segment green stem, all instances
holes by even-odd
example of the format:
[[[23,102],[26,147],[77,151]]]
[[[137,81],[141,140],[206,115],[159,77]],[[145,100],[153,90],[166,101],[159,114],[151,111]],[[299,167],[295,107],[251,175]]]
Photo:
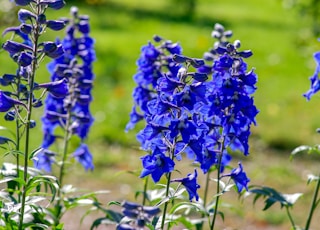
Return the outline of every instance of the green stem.
[[[63,152],[61,165],[58,180],[59,178],[60,187],[62,187],[63,183],[63,178],[65,173],[64,172],[65,167],[65,163],[67,159],[68,153],[68,148],[70,136],[70,131],[71,115],[71,111],[72,110],[68,109],[67,114],[66,124],[65,128],[65,132],[63,144]],[[59,191],[59,196],[60,194],[60,189]]]
[[[311,205],[310,207],[310,211],[308,217],[305,228],[305,230],[309,230],[309,229],[313,215],[317,205],[318,194],[320,189],[320,174],[319,172],[317,184],[315,189],[314,192]]]
[[[296,229],[294,221],[291,214],[288,206],[286,206],[286,211],[289,218],[291,224],[294,230],[295,229]]]
[[[19,224],[19,230],[23,230],[23,224],[25,208],[26,199],[27,193],[28,171],[29,152],[30,132],[30,122],[32,113],[33,93],[34,83],[36,71],[38,64],[37,58],[34,58],[31,65],[31,72],[30,77],[28,82],[29,86],[29,91],[27,109],[26,130],[25,132],[26,136],[25,140],[24,163],[24,169],[23,176],[24,184],[22,194],[20,215]],[[38,56],[38,45],[40,34],[40,28],[41,26],[38,21],[35,26],[34,40],[33,51],[33,56],[36,57]],[[40,15],[40,5],[39,7],[37,3],[37,15]]]
[[[142,206],[145,206],[147,198],[147,189],[148,183],[149,179],[148,181],[149,176],[147,176],[145,180],[143,193],[143,197]]]
[[[164,229],[165,220],[166,216],[166,214],[168,206],[168,201],[166,201],[164,207],[162,218],[161,227],[161,229]],[[171,179],[171,173],[170,171],[167,175],[167,179],[166,192],[166,196],[164,197],[168,198],[169,194],[170,183]],[[169,225],[168,228],[169,230]]]
[[[210,225],[210,230],[213,230],[215,225],[216,218],[218,211],[219,202],[220,198],[220,183],[221,165],[224,148],[224,137],[223,140],[221,142],[217,167],[217,182],[216,197],[215,204],[214,213],[211,224]]]
[[[207,203],[207,199],[209,187],[210,175],[210,171],[208,171],[206,177],[206,181],[204,193],[203,204],[204,207],[206,207]]]
[[[222,154],[220,154],[219,159],[217,170],[217,182],[216,197],[215,204],[214,213],[210,228],[212,230],[214,229],[214,227],[216,219],[217,213],[220,197],[220,174],[221,162]]]
[[[61,189],[63,186],[63,178],[65,174],[65,166],[67,159],[68,153],[68,149],[71,132],[70,130],[72,113],[72,106],[70,103],[67,108],[67,113],[65,129],[63,144],[62,160],[60,168],[58,180],[60,185],[60,187],[58,191],[58,198],[57,202],[55,206],[56,210],[56,225],[58,225],[63,214],[63,212],[61,208],[61,202],[62,198]],[[71,93],[70,98],[71,96],[70,101],[72,102],[74,98],[73,99],[74,95]],[[72,85],[70,91],[71,92],[74,92],[73,87]]]

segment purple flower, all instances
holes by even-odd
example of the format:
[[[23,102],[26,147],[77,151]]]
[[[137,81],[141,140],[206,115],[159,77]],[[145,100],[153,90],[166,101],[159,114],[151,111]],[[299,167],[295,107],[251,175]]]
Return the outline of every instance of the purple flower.
[[[174,161],[170,158],[164,155],[160,149],[157,148],[153,151],[152,155],[147,155],[141,158],[143,167],[143,169],[140,175],[141,179],[142,178],[150,174],[155,183],[159,181],[161,177],[164,173],[168,173],[174,170],[174,165],[175,165]]]
[[[179,179],[175,179],[171,181],[174,182],[181,182],[181,183],[186,189],[189,195],[189,199],[191,202],[194,196],[197,202],[199,200],[199,196],[197,192],[197,191],[200,187],[199,183],[198,185],[197,182],[197,173],[196,169],[195,169],[193,174],[188,174],[187,177]]]
[[[76,149],[77,150],[73,153],[73,157],[84,167],[86,171],[95,169],[92,161],[93,159],[91,153],[90,153],[87,145],[83,143]]]

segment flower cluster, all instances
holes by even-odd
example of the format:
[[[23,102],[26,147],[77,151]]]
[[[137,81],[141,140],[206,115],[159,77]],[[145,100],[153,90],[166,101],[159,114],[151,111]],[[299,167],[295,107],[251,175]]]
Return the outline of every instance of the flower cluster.
[[[137,63],[139,72],[133,77],[138,85],[133,94],[135,104],[127,128],[132,128],[134,124],[143,119],[146,121],[146,126],[137,136],[143,150],[148,151],[148,155],[141,157],[143,168],[140,177],[151,175],[155,183],[159,181],[163,174],[172,172],[175,167],[175,160],[180,160],[183,153],[199,164],[205,174],[214,166],[222,172],[231,159],[227,151],[230,147],[232,151],[238,150],[247,155],[249,154],[248,138],[250,134],[250,125],[255,123],[255,117],[258,112],[254,104],[252,95],[256,89],[255,85],[257,78],[253,71],[247,71],[247,66],[243,59],[252,56],[251,51],[238,51],[241,42],[236,41],[232,44],[226,40],[231,37],[232,33],[226,30],[220,25],[216,25],[212,36],[218,40],[213,49],[205,53],[204,59],[191,58],[182,55],[180,46],[177,53],[166,49],[166,44],[173,44],[165,40],[157,47],[150,43],[142,48],[142,54]],[[195,180],[197,172],[179,180],[187,189],[191,200],[194,196],[198,199],[196,191],[199,187]],[[230,176],[235,174],[235,170],[229,176],[235,180],[239,192],[246,187],[249,180],[244,173],[241,177]],[[159,37],[155,38],[156,43],[162,41]],[[189,181],[193,181],[191,187]]]
[[[94,41],[89,35],[90,30],[88,17],[78,15],[78,10],[75,6],[71,8],[72,19],[62,19],[67,26],[65,38],[59,43],[65,51],[63,55],[52,62],[47,66],[51,75],[51,80],[56,83],[55,87],[51,86],[51,90],[47,90],[52,93],[48,95],[45,102],[45,112],[42,118],[44,138],[41,146],[42,150],[37,156],[35,163],[36,167],[51,171],[51,166],[54,161],[55,154],[48,148],[57,140],[58,136],[55,132],[57,127],[63,128],[67,134],[67,140],[73,135],[79,136],[81,143],[73,155],[77,161],[81,163],[86,170],[92,170],[94,167],[92,161],[92,156],[87,146],[84,142],[88,135],[88,133],[93,122],[93,118],[90,112],[90,103],[92,100],[92,95],[91,93],[94,75],[92,71],[92,64],[95,59],[95,53],[93,47]]]
[[[147,206],[142,206],[138,204],[126,201],[124,201],[121,206],[123,207],[122,213],[124,214],[125,218],[121,221],[125,223],[123,223],[119,224],[116,229],[119,230],[128,230],[143,229],[149,221],[151,223],[151,219],[157,215],[160,211],[159,207]]]
[[[12,34],[12,39],[5,42],[2,46],[3,50],[7,51],[12,59],[17,63],[18,67],[16,73],[12,74],[4,74],[0,79],[0,84],[3,86],[11,86],[11,92],[5,91],[0,91],[1,98],[0,109],[1,112],[7,112],[4,117],[8,121],[12,121],[18,119],[18,113],[22,112],[21,108],[16,107],[16,104],[26,108],[28,103],[32,103],[32,107],[38,107],[42,105],[41,98],[42,97],[36,98],[33,92],[38,89],[45,88],[51,93],[59,83],[57,82],[53,82],[41,84],[37,84],[34,80],[34,75],[35,71],[42,59],[46,56],[54,59],[57,58],[63,54],[63,50],[62,45],[49,41],[40,42],[39,37],[45,32],[46,28],[57,31],[63,29],[65,26],[65,22],[61,20],[47,20],[45,14],[46,8],[58,9],[62,8],[65,4],[62,0],[43,1],[27,0],[16,0],[15,3],[19,6],[24,6],[31,5],[30,10],[24,9],[20,9],[18,13],[18,18],[21,24],[16,27],[10,27],[5,30],[2,35]],[[35,126],[35,122],[31,122],[29,126],[31,128]]]

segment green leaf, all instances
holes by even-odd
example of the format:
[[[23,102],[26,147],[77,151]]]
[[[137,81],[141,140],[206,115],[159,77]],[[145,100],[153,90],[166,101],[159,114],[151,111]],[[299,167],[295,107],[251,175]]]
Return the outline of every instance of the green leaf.
[[[103,224],[104,225],[114,225],[118,224],[114,222],[107,218],[99,218],[95,220],[92,224],[90,228],[90,230],[92,230]]]
[[[293,205],[302,195],[303,197],[303,193],[296,193],[292,194],[283,194],[283,196],[288,203]]]
[[[309,173],[308,178],[307,184],[309,184],[314,181],[318,181],[320,178],[319,176],[316,176],[312,174],[310,174]]]
[[[183,202],[176,204],[171,208],[169,212],[170,214],[174,214],[179,211],[185,208],[186,212],[190,212],[190,210],[194,210],[203,214],[206,214],[207,216],[207,213],[205,209],[202,204],[198,203],[188,202]]]
[[[288,207],[293,205],[294,204],[289,201],[294,201],[294,198],[298,199],[298,195],[292,195],[294,196],[287,195],[289,194],[284,195],[280,193],[274,189],[269,187],[257,186],[253,189],[249,189],[251,190],[249,191],[251,194],[255,194],[255,197],[253,203],[255,204],[258,199],[263,198],[265,199],[265,206],[263,209],[263,210],[267,210],[268,209],[274,204],[278,202],[281,206],[281,207],[285,206]],[[255,187],[253,186],[252,186],[250,187]],[[288,200],[286,199],[287,197],[288,199]]]
[[[29,158],[29,160],[31,160],[44,149],[40,147],[35,149],[30,153]]]
[[[301,145],[303,146],[296,147],[291,153],[291,155],[295,155],[299,153],[305,152],[306,151],[310,151],[308,150],[312,149],[312,147],[305,145]]]

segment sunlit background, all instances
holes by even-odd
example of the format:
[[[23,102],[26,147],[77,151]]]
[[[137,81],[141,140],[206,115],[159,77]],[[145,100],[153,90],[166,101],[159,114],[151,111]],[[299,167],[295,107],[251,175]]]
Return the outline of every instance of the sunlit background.
[[[241,40],[241,49],[251,49],[254,55],[247,60],[248,66],[255,69],[259,79],[255,100],[260,112],[257,117],[257,126],[252,128],[250,157],[235,156],[242,160],[252,184],[262,184],[275,187],[285,193],[308,191],[311,187],[305,187],[308,170],[319,169],[319,158],[307,156],[298,157],[293,162],[289,161],[290,152],[296,147],[303,144],[313,145],[320,142],[320,135],[314,131],[320,126],[320,95],[315,95],[309,103],[301,95],[308,90],[310,84],[308,79],[313,73],[316,65],[313,59],[313,53],[320,49],[320,45],[317,40],[319,29],[315,15],[319,7],[315,6],[308,8],[310,1],[252,0],[163,0],[159,1],[141,0],[66,0],[68,6],[56,12],[48,12],[47,18],[68,17],[70,7],[74,4],[78,6],[80,14],[90,15],[91,35],[95,40],[97,60],[94,65],[96,78],[94,84],[92,110],[95,120],[92,130],[87,141],[94,156],[95,171],[85,173],[79,164],[72,166],[67,181],[87,189],[107,189],[112,192],[102,199],[106,202],[115,199],[133,198],[136,190],[142,189],[142,182],[135,172],[139,172],[140,164],[139,158],[146,153],[140,152],[135,136],[142,124],[128,133],[123,132],[132,106],[131,94],[135,86],[132,78],[137,68],[135,62],[139,56],[140,48],[156,34],[181,44],[185,55],[200,58],[214,43],[211,32],[215,23],[219,23],[234,32],[233,40]],[[260,205],[252,206],[252,198],[239,205],[236,194],[230,194],[227,200],[235,208],[226,210],[232,217],[226,216],[225,224],[221,222],[221,226],[229,226],[233,229],[288,229],[288,223],[285,212],[276,207],[270,212],[263,212]],[[6,26],[17,25],[16,16],[17,8],[8,0],[0,0],[0,27],[2,32]],[[6,52],[0,50],[0,75],[15,72],[15,64],[10,61]],[[41,125],[39,121],[37,128],[33,132],[33,146],[37,147],[41,138]],[[50,79],[46,67],[42,66],[37,77],[39,82],[45,82]],[[295,209],[305,210],[309,196],[308,192]],[[88,229],[87,224],[93,220],[88,217],[80,229]],[[305,212],[296,212],[297,219],[303,219]],[[47,32],[48,40],[53,39],[56,33]],[[34,115],[37,121],[41,116],[41,110]],[[0,39],[1,43],[10,37],[6,35]],[[79,210],[71,217],[78,218]]]

